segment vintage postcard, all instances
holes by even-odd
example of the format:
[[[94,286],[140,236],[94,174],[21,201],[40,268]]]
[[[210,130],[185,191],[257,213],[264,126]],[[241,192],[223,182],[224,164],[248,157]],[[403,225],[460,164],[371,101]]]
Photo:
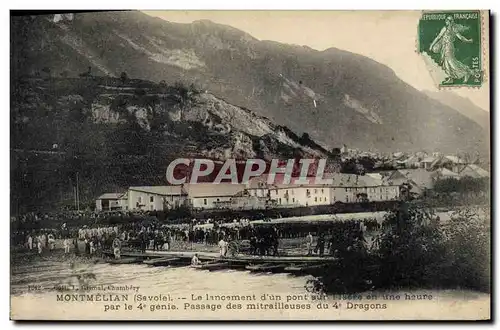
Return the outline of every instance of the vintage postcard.
[[[491,291],[489,12],[477,10],[422,11],[190,11],[10,12],[11,105],[10,110],[10,319],[20,320],[491,320]]]

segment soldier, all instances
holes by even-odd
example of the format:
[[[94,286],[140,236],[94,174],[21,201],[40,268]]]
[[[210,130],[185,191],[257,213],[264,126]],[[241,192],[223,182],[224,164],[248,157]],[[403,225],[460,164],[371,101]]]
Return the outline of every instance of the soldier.
[[[313,235],[309,232],[307,236],[306,235],[306,240],[307,252],[308,250],[307,254],[308,256],[312,255]]]
[[[218,244],[220,251],[220,255],[221,257],[225,257],[227,250],[227,245],[228,245],[226,241],[225,241],[223,237],[222,237]]]
[[[27,243],[28,243],[28,247],[30,251],[33,249],[33,238],[31,234],[28,234]]]
[[[320,233],[317,243],[316,248],[318,250],[318,254],[321,256],[325,255],[324,254],[325,246],[325,238],[323,233]]]
[[[112,243],[115,259],[120,259],[121,255],[121,242],[119,238],[120,237],[116,237],[113,242],[113,245]]]
[[[63,242],[64,252],[66,254],[68,254],[70,251],[70,240],[67,238],[65,238]]]
[[[195,254],[192,258],[191,263],[192,266],[196,266],[201,264],[200,259],[199,261],[198,255],[196,252]]]

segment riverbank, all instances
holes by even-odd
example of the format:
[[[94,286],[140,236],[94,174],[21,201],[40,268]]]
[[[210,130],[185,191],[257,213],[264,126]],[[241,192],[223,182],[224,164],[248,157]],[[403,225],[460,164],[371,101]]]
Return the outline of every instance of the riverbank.
[[[55,318],[65,320],[87,319],[102,320],[142,320],[146,319],[169,320],[189,320],[195,319],[216,320],[238,320],[242,319],[259,320],[357,320],[361,319],[374,320],[388,319],[401,320],[417,319],[424,320],[485,319],[489,317],[490,295],[464,290],[383,290],[343,296],[329,295],[321,297],[310,293],[304,288],[308,277],[297,277],[284,274],[257,274],[246,271],[225,270],[212,272],[184,267],[149,267],[145,265],[112,265],[104,264],[82,265],[72,269],[68,263],[44,261],[18,268],[12,279],[14,290],[11,296],[11,318],[45,320]],[[122,306],[131,304],[132,310],[119,309],[104,311],[111,303],[104,301],[89,301],[58,300],[62,292],[53,291],[54,286],[83,273],[91,273],[95,278],[88,281],[90,285],[103,287],[107,291],[87,293],[96,298],[99,293],[125,295],[128,301],[112,304]],[[239,301],[231,299],[224,301],[210,300],[216,297],[230,297],[235,296],[255,296],[255,301]],[[424,300],[408,300],[405,295],[425,296],[432,298]],[[167,300],[135,302],[138,297],[156,299],[162,297]],[[28,290],[30,284],[37,284],[43,290]],[[129,286],[135,288],[125,291],[115,289]],[[195,309],[202,305],[212,308]],[[297,310],[296,305],[306,306]],[[328,308],[319,308],[326,303]],[[240,304],[241,308],[230,308]],[[368,295],[376,298],[368,300]]]

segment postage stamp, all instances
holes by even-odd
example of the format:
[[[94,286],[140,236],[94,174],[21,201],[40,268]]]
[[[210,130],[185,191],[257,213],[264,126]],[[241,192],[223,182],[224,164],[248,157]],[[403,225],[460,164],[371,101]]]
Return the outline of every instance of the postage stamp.
[[[423,12],[419,21],[418,30],[418,51],[424,58],[433,78],[440,87],[478,87],[482,85],[484,78],[482,52],[482,34],[481,15],[480,11],[449,11],[435,12]]]

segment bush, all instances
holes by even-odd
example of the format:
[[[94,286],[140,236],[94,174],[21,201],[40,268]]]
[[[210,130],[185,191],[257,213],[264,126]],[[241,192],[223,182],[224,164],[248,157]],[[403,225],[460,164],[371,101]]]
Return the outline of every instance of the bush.
[[[378,244],[370,251],[366,252],[352,245],[349,253],[343,255],[334,263],[317,279],[324,291],[334,293],[357,292],[375,288],[385,289],[420,288],[438,289],[451,288],[464,288],[488,292],[490,291],[490,228],[488,211],[474,211],[470,209],[456,212],[448,223],[442,225],[432,211],[403,201],[398,209],[387,214],[379,234],[375,240]]]
[[[463,287],[488,292],[490,291],[491,249],[491,234],[488,214],[488,210],[483,210],[480,215],[478,211],[473,211],[469,209],[464,209],[454,213],[449,223],[444,232],[447,238],[448,258],[453,261],[450,264],[449,275],[447,279],[451,285]]]
[[[411,206],[406,203],[402,203],[399,209],[388,214],[383,224],[383,229],[379,237],[379,247],[375,254],[379,257],[381,271],[376,282],[379,287],[400,287],[411,288],[434,287],[439,282],[440,268],[445,262],[445,240],[438,221],[431,211],[424,208]]]
[[[120,79],[122,83],[123,83],[127,82],[129,78],[127,73],[126,72],[122,72],[120,76]]]

